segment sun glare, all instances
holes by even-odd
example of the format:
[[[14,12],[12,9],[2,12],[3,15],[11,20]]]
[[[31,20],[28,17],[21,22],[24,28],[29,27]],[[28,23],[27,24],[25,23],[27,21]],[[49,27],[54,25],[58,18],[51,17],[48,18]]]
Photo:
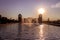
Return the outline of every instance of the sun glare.
[[[38,8],[38,13],[41,14],[42,14],[46,11],[42,8],[40,8],[39,10]]]

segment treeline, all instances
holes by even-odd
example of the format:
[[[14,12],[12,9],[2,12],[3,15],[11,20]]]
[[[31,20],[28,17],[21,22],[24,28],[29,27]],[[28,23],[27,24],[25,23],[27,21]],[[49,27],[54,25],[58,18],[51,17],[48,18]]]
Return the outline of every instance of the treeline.
[[[7,23],[15,23],[19,21],[14,19],[9,19],[6,17],[2,17],[0,14],[0,24]]]
[[[45,21],[43,22],[51,25],[60,26],[60,20],[56,20],[54,21]]]
[[[55,20],[57,21],[49,21],[49,23],[60,24],[60,20]]]
[[[60,26],[60,20],[56,20],[58,21],[50,21],[49,24],[57,26]]]

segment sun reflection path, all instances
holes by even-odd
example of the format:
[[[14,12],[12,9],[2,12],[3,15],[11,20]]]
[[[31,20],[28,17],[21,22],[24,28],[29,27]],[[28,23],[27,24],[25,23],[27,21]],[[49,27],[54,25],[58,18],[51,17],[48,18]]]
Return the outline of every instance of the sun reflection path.
[[[40,35],[40,39],[43,40],[44,40],[44,35],[43,28],[44,30],[44,25],[42,25],[44,24],[40,25],[40,33],[39,31]]]

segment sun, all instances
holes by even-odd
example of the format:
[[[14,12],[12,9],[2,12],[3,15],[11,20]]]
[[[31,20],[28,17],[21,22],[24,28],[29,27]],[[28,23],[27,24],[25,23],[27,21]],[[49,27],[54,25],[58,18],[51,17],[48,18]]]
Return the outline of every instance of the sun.
[[[45,12],[44,8],[39,8],[38,11],[39,14],[43,14]]]

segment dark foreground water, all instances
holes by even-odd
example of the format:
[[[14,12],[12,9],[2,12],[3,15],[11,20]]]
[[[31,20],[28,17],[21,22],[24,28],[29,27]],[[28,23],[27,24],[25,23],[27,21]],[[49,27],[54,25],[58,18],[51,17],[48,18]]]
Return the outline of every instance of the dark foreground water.
[[[31,24],[25,23],[27,24],[20,24],[17,23],[13,24],[0,24],[0,40],[60,40],[60,27],[56,26],[55,26],[44,24],[38,25],[40,24],[33,24],[29,23]]]

